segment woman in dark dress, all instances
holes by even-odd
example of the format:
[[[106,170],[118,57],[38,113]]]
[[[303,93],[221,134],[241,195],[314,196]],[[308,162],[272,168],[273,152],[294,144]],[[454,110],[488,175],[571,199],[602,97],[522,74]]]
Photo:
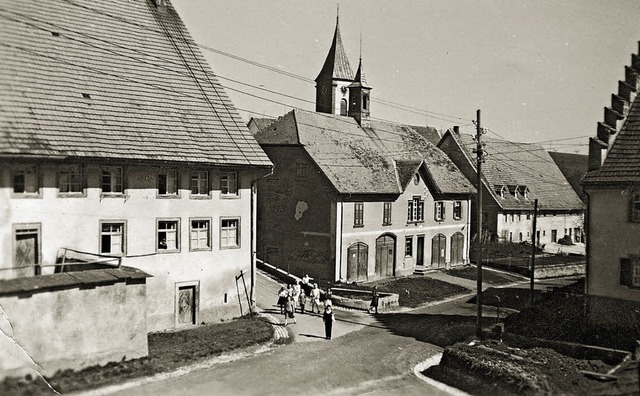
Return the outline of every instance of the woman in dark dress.
[[[372,291],[372,298],[369,309],[369,314],[373,310],[375,310],[375,314],[379,313],[378,312],[379,298],[379,294],[376,286],[375,285]]]
[[[327,340],[331,340],[333,323],[335,322],[335,318],[331,305],[330,305],[325,308],[325,310],[323,315],[323,319],[325,330],[325,337]]]

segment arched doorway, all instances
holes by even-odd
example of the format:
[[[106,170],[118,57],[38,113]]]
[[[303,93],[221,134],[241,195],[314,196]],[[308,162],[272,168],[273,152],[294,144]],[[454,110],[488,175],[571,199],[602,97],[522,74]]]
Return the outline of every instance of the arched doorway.
[[[464,261],[464,236],[461,232],[457,232],[452,235],[451,240],[451,265],[458,264],[462,264]]]
[[[368,259],[368,246],[364,243],[358,242],[353,244],[348,248],[347,269],[347,280],[351,282],[356,281],[367,281]]]
[[[436,268],[440,268],[445,267],[446,261],[446,237],[442,234],[436,234],[432,239],[432,246],[431,265]]]
[[[395,260],[395,237],[391,235],[382,235],[376,239],[376,253],[375,272],[378,277],[394,276]]]

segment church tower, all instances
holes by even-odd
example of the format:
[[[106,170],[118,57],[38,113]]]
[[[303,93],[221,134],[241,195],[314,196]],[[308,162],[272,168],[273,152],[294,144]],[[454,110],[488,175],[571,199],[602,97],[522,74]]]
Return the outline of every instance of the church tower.
[[[354,81],[353,73],[343,47],[342,41],[339,28],[339,16],[337,16],[336,22],[336,26],[331,47],[323,66],[319,74],[315,80],[316,84],[316,112],[348,116],[349,112],[349,101],[348,86]]]
[[[349,94],[349,105],[348,116],[355,118],[361,127],[370,127],[370,92],[372,88],[367,84],[363,69],[362,59],[360,58],[356,75],[352,83],[348,86]]]

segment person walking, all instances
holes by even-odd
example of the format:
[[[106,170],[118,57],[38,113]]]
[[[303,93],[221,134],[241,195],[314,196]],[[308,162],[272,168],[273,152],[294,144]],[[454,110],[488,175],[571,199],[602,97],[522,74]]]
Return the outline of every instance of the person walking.
[[[301,290],[298,301],[300,308],[300,313],[303,314],[304,314],[305,307],[307,298],[306,294],[304,290]]]
[[[278,297],[277,304],[280,308],[281,314],[284,313],[284,307],[286,303],[287,297],[288,295],[287,290],[283,285],[278,292]]]
[[[298,304],[301,291],[300,280],[293,285],[293,298],[294,308],[296,308]]]
[[[284,326],[288,326],[288,319],[292,319],[294,324],[296,324],[295,311],[295,307],[292,296],[289,296],[285,305],[285,310],[284,315],[285,317]]]
[[[379,296],[378,289],[377,291],[377,286],[374,286],[374,287],[372,291],[372,298],[368,312],[371,313],[373,309],[374,311],[375,309],[375,314],[378,314]]]
[[[325,329],[325,337],[327,340],[331,340],[332,336],[332,330],[333,324],[335,321],[335,316],[333,312],[332,313],[332,308],[329,304],[325,309],[323,316],[323,320]]]
[[[310,297],[311,299],[311,311],[314,312],[314,306],[317,311],[317,313],[321,313],[319,308],[320,304],[320,291],[318,287],[317,283],[316,283],[311,291]]]
[[[331,288],[328,288],[324,295],[324,302],[325,308],[329,306],[332,306],[332,292]]]

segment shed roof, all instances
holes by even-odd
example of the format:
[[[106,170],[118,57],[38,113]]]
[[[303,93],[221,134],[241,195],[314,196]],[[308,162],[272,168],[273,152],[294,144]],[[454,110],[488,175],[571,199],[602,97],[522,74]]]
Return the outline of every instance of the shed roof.
[[[474,188],[448,157],[439,149],[425,139],[410,126],[388,122],[371,120],[371,128],[362,128],[353,118],[335,115],[305,111],[296,109],[286,114],[268,128],[256,134],[256,138],[262,145],[301,145],[309,154],[339,192],[347,194],[398,194],[402,192],[401,185],[406,186],[407,174],[416,170],[418,165],[423,162],[438,193],[455,194],[469,194],[475,192]]]
[[[166,9],[157,7],[150,0],[117,0],[92,2],[20,0],[2,2],[0,30],[0,156],[83,157],[136,160],[157,160],[228,165],[271,166],[270,161],[253,138],[213,72],[203,57],[172,5],[167,1]]]

